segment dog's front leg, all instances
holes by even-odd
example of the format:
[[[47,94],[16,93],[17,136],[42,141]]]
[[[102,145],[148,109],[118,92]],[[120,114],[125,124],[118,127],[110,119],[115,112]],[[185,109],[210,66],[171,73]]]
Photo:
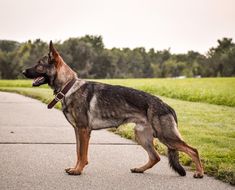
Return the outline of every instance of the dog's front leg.
[[[80,143],[78,129],[77,127],[74,127],[76,142],[76,147],[77,159],[76,163],[74,167],[66,168],[65,170],[68,174],[69,172],[69,170],[73,170],[78,166],[80,159]]]
[[[90,130],[86,128],[77,128],[77,132],[74,133],[77,133],[76,138],[80,139],[79,140],[79,146],[77,146],[77,163],[75,168],[72,168],[67,171],[66,172],[71,175],[80,175],[83,169],[88,162],[87,153],[88,155],[88,148],[90,136]]]

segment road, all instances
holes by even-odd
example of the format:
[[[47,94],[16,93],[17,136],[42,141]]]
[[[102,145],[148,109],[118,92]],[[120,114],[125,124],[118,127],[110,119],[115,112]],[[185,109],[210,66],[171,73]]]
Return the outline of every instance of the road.
[[[130,172],[130,168],[142,165],[147,161],[147,156],[144,150],[140,146],[129,140],[124,139],[112,133],[105,130],[97,131],[92,132],[89,150],[89,164],[85,169],[81,176],[69,176],[64,172],[64,168],[72,166],[75,162],[75,139],[73,130],[65,119],[61,111],[55,109],[47,110],[46,105],[36,100],[15,94],[0,92],[0,190],[11,189],[23,190],[26,189],[58,189],[85,189],[155,189],[159,190],[174,189],[184,189],[197,190],[201,189],[212,190],[219,189],[224,190],[235,189],[231,185],[218,181],[211,177],[206,176],[202,179],[193,179],[193,172],[187,171],[187,177],[180,177],[169,168],[167,158],[162,156],[160,162],[153,168],[142,174],[134,174]]]

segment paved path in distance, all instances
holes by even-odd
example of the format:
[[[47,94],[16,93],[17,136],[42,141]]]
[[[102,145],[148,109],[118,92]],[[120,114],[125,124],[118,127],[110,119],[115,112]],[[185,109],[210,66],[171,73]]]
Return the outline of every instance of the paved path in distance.
[[[55,189],[67,189],[71,190],[76,189],[98,189],[106,190],[115,189],[131,189],[135,190],[140,189],[149,189],[164,190],[168,189],[197,190],[202,189],[211,190],[215,190],[219,189],[224,190],[235,189],[230,185],[206,176],[202,179],[193,179],[193,172],[187,171],[187,177],[180,177],[169,168],[167,158],[163,156],[160,162],[154,167],[143,174],[134,174],[130,172],[130,168],[142,165],[147,161],[147,154],[141,147],[133,142],[118,136],[105,130],[97,131],[92,132],[89,150],[89,164],[85,169],[81,176],[69,176],[64,172],[64,168],[72,166],[75,162],[75,139],[73,130],[64,117],[61,111],[54,109],[48,110],[46,105],[36,100],[12,93],[0,92],[0,190],[6,190],[13,189],[17,190],[34,189],[48,189],[46,190]]]

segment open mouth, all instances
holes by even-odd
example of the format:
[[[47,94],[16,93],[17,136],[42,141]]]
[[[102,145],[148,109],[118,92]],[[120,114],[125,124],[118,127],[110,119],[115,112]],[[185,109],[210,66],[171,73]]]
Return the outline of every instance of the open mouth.
[[[46,79],[45,77],[41,76],[40,77],[34,78],[33,85],[34,86],[40,86],[42,83],[43,85]]]

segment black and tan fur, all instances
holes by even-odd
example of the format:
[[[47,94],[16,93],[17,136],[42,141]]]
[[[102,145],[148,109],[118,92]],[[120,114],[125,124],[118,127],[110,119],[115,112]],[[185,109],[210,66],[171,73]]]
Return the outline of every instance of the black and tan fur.
[[[134,173],[142,173],[153,166],[160,161],[160,156],[156,151],[153,144],[154,138],[157,138],[168,147],[168,155],[170,166],[183,177],[187,174],[179,162],[178,151],[184,152],[190,156],[196,165],[196,170],[194,177],[199,178],[203,177],[203,171],[198,152],[196,149],[188,145],[182,140],[177,127],[177,119],[175,111],[171,107],[155,96],[151,95],[147,93],[130,88],[110,85],[94,82],[90,82],[79,79],[76,74],[63,60],[50,41],[49,54],[38,61],[34,67],[27,69],[23,72],[26,77],[36,79],[32,86],[39,86],[47,83],[53,89],[55,94],[62,90],[68,82],[76,78],[76,82],[66,95],[62,101],[62,106],[63,112],[68,121],[74,128],[76,137],[77,157],[77,161],[74,167],[64,170],[71,175],[79,175],[88,162],[88,149],[90,134],[92,130],[117,127],[125,123],[135,123],[134,129],[137,142],[147,151],[149,157],[149,161],[141,167],[130,169]]]

